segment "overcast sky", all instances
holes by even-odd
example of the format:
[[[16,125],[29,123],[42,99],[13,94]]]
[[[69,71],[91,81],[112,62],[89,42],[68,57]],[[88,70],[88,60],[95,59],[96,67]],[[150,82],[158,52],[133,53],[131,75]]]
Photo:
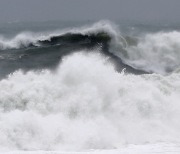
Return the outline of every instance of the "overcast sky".
[[[39,21],[54,20],[98,20],[102,19],[117,20],[126,20],[149,21],[159,21],[163,20],[173,22],[180,21],[180,0],[0,0],[0,22],[19,21]]]

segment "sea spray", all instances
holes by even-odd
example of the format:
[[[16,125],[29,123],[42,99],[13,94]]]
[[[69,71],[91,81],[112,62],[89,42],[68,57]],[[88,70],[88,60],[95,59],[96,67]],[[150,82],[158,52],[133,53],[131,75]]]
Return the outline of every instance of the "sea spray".
[[[0,81],[0,150],[73,150],[96,149],[108,149],[117,147],[124,144],[138,144],[162,142],[180,142],[180,135],[179,131],[180,127],[179,121],[180,115],[180,106],[179,102],[180,96],[180,73],[173,73],[168,76],[164,76],[156,74],[142,75],[137,76],[132,74],[120,73],[116,72],[113,66],[106,57],[95,52],[89,53],[79,52],[63,58],[62,62],[57,68],[55,72],[49,70],[22,72],[24,71],[16,71],[7,78]]]
[[[180,60],[179,62],[180,56],[180,32],[178,31],[174,31],[170,32],[160,32],[156,33],[148,34],[139,38],[139,43],[135,46],[129,46],[126,50],[126,55],[121,54],[121,58],[128,64],[136,68],[144,70],[151,72],[161,73],[162,74],[166,74],[170,73],[174,71],[178,68],[180,67]]]

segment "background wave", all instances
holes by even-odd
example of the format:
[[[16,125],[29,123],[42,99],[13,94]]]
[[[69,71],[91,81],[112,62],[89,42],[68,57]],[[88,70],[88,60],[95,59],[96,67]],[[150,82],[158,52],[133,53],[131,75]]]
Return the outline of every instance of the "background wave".
[[[0,39],[0,59],[23,59],[23,56],[26,56],[30,53],[41,53],[43,57],[43,52],[39,52],[44,49],[44,55],[47,50],[55,50],[56,47],[56,52],[61,52],[61,55],[66,55],[75,51],[87,49],[92,50],[95,48],[99,48],[104,53],[109,56],[114,58],[117,63],[122,63],[118,67],[130,68],[135,71],[128,71],[134,73],[137,70],[142,73],[153,73],[168,74],[173,72],[180,68],[180,64],[179,60],[180,56],[180,50],[179,43],[180,34],[178,31],[162,32],[146,33],[134,36],[133,34],[121,34],[118,26],[108,21],[101,21],[91,25],[74,28],[70,28],[48,32],[37,33],[29,32],[24,32],[17,34],[14,38],[10,39],[6,39],[2,36]]]

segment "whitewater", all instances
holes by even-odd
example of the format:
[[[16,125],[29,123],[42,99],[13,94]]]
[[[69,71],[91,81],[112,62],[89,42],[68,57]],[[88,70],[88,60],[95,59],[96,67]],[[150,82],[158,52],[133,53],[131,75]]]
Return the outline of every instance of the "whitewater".
[[[143,33],[137,35],[123,34],[117,25],[108,21],[101,21],[91,25],[52,31],[40,32],[22,32],[10,38],[2,36],[0,40],[0,64],[1,70],[7,72],[2,75],[0,82],[0,153],[93,153],[128,153],[180,153],[180,125],[179,121],[180,117],[180,60],[180,33],[178,30],[168,31],[162,31]],[[55,62],[55,57],[58,58]]]

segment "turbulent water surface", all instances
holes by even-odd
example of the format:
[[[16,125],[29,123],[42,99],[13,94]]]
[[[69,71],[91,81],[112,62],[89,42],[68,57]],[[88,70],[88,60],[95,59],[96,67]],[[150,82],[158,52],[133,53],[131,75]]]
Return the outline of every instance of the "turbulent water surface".
[[[39,150],[74,151],[96,149],[111,149],[118,148],[124,145],[167,143],[179,144],[180,142],[180,69],[180,32],[177,26],[162,26],[127,24],[115,24],[108,21],[100,21],[95,23],[74,23],[58,22],[53,23],[49,22],[41,23],[11,23],[0,26],[0,151],[29,150]]]

